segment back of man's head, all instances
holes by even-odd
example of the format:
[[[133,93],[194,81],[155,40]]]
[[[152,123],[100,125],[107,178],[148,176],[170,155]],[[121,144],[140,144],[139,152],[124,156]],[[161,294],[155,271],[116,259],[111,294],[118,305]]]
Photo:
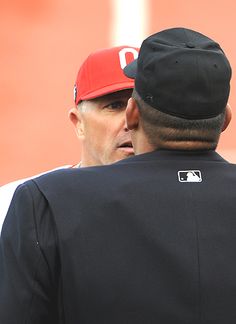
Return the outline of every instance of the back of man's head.
[[[211,39],[198,32],[184,28],[171,28],[152,35],[143,41],[137,60],[129,64],[124,70],[127,76],[135,79],[135,85],[134,98],[138,105],[145,132],[151,144],[157,147],[165,147],[170,142],[178,144],[175,148],[190,149],[215,149],[225,118],[225,108],[227,104],[230,89],[231,67],[221,47]],[[186,146],[187,141],[197,145]]]

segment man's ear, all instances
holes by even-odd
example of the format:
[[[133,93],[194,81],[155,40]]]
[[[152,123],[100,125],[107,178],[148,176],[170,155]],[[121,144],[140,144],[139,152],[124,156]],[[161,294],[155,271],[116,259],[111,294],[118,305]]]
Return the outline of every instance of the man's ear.
[[[222,128],[222,132],[227,128],[231,120],[232,116],[232,111],[230,106],[229,103],[227,103],[226,108],[225,118],[224,123]]]
[[[140,119],[140,115],[138,107],[136,102],[134,98],[130,98],[128,101],[126,109],[126,123],[127,129],[131,130],[139,128],[138,127]]]
[[[84,135],[84,127],[82,115],[81,111],[77,108],[75,107],[71,109],[70,108],[69,115],[68,113],[69,118],[73,124],[75,128],[77,136],[80,138],[81,137]]]

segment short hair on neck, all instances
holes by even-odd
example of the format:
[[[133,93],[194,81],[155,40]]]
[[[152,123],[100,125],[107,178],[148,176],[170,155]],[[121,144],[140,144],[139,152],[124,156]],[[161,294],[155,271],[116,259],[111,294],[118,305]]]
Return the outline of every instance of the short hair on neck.
[[[177,117],[162,112],[152,107],[143,101],[136,90],[134,89],[132,96],[136,101],[140,114],[141,119],[140,121],[149,143],[155,148],[166,149],[170,148],[174,149],[193,150],[214,150],[217,146],[225,118],[225,108],[222,113],[215,117],[206,119],[191,120]]]

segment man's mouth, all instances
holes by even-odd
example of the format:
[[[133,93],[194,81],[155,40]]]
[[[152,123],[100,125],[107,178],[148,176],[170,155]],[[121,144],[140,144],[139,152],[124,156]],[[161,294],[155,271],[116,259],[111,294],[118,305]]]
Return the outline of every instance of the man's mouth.
[[[134,153],[133,148],[132,142],[131,141],[127,141],[122,143],[117,147],[120,149],[124,151],[129,154],[133,154]]]

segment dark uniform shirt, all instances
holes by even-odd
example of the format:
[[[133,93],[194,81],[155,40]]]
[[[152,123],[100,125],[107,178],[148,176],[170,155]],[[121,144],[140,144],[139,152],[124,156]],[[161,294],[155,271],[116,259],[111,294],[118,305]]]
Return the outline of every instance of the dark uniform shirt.
[[[54,323],[79,324],[187,324],[236,324],[236,318],[236,166],[227,162],[214,152],[198,152],[156,151],[127,159],[113,165],[80,169],[71,169],[56,171],[25,183],[17,189],[3,226],[0,244],[0,324],[50,324]]]

